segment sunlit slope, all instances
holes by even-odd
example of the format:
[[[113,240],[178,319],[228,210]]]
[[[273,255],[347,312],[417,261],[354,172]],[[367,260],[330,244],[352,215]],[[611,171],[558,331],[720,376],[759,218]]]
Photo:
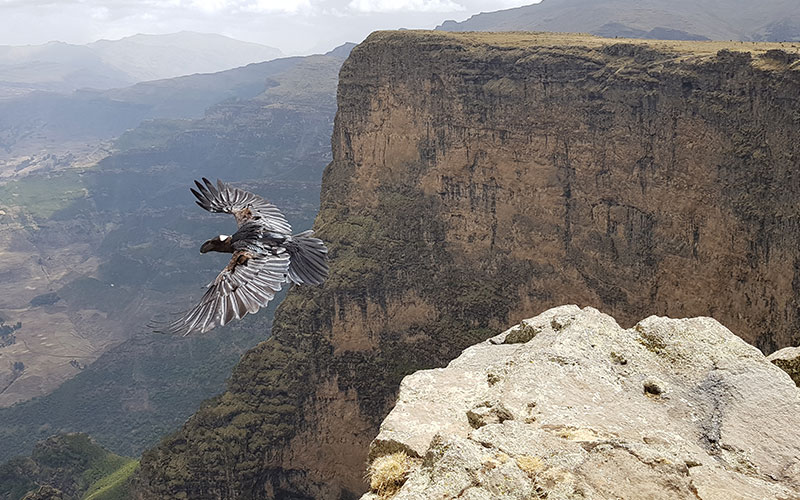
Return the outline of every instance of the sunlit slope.
[[[20,457],[0,465],[0,500],[20,500],[27,492],[36,491],[43,487],[48,487],[66,499],[92,498],[96,500],[122,498],[127,488],[127,481],[138,464],[138,461],[112,453],[100,446],[85,434],[63,434],[50,437],[37,443],[30,456]]]

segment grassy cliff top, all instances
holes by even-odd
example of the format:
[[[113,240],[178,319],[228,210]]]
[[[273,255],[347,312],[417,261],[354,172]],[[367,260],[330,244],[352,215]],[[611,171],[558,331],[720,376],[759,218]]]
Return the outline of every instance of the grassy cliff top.
[[[519,32],[448,32],[424,30],[404,30],[400,31],[376,31],[364,43],[389,41],[394,38],[409,40],[415,39],[422,42],[447,42],[460,44],[471,50],[479,50],[483,47],[512,48],[526,49],[540,47],[574,47],[597,48],[618,44],[632,44],[645,46],[666,53],[672,52],[679,56],[712,56],[723,50],[747,52],[758,57],[772,50],[780,50],[790,55],[800,55],[800,42],[753,42],[731,41],[694,41],[658,40],[623,38],[607,38],[581,33]]]

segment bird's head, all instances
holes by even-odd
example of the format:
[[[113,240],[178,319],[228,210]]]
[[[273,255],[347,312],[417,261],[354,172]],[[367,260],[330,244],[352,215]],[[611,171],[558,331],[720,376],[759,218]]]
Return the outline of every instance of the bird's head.
[[[205,242],[201,245],[200,252],[202,253],[206,253],[210,251],[225,252],[232,252],[230,236],[222,234],[218,236]]]

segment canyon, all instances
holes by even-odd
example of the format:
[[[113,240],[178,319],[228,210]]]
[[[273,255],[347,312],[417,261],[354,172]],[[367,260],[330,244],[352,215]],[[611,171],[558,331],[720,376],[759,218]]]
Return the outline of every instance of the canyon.
[[[135,498],[356,498],[366,491],[364,472],[369,444],[394,404],[402,378],[420,369],[444,366],[468,347],[546,309],[568,303],[596,307],[628,327],[650,315],[677,317],[710,316],[765,353],[800,342],[799,172],[800,69],[798,44],[644,41],[542,33],[456,33],[403,31],[375,33],[354,49],[339,73],[338,106],[332,139],[333,159],[324,172],[316,231],[330,247],[331,279],[321,288],[292,290],[276,312],[271,338],[249,351],[234,369],[226,392],[206,403],[183,427],[144,454],[133,484]]]
[[[92,164],[82,164],[74,157],[61,165],[35,164],[0,181],[0,274],[4,291],[0,300],[0,462],[30,451],[35,443],[58,432],[84,432],[115,453],[135,457],[181,424],[204,400],[222,391],[231,368],[246,350],[269,336],[273,308],[229,327],[206,336],[175,339],[153,333],[151,323],[184,309],[202,294],[202,287],[224,267],[224,261],[198,252],[200,244],[211,235],[230,232],[234,219],[204,212],[193,203],[192,180],[204,176],[232,181],[275,202],[298,231],[309,227],[317,213],[321,172],[330,160],[330,136],[334,118],[337,73],[350,48],[346,45],[327,55],[287,58],[221,72],[146,83],[106,92],[103,98],[84,100],[80,95],[62,96],[63,114],[47,106],[28,108],[17,102],[19,117],[42,109],[53,112],[39,132],[44,141],[63,145],[51,132],[82,138],[81,124],[109,135],[86,137],[87,142],[99,139],[110,142],[105,157]],[[29,152],[31,144],[24,141],[12,146]],[[122,113],[127,108],[146,112]]]

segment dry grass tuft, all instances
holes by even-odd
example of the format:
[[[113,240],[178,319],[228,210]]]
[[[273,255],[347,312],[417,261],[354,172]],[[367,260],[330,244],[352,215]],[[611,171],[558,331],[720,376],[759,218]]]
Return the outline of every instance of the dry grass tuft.
[[[419,461],[411,458],[403,451],[379,457],[374,460],[370,465],[368,469],[367,474],[370,480],[370,487],[371,491],[377,494],[382,498],[388,498],[394,495],[403,485],[412,469],[416,466]]]
[[[536,477],[538,473],[544,469],[544,463],[540,458],[535,456],[524,455],[516,458],[516,463],[518,467],[532,478]]]

